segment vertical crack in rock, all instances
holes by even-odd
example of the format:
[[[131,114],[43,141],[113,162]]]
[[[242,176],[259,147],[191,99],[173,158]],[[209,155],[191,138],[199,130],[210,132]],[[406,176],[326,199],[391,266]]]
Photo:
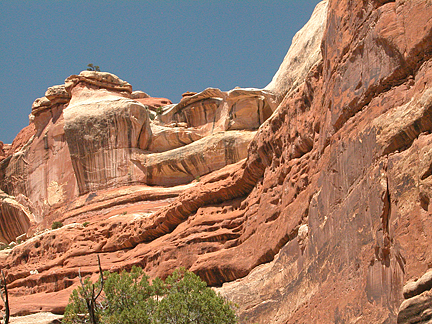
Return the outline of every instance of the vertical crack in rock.
[[[390,251],[392,239],[391,239],[389,231],[389,225],[391,214],[391,199],[390,195],[389,186],[388,176],[387,173],[385,178],[386,184],[386,189],[384,193],[383,202],[383,212],[381,216],[382,225],[383,233],[383,243],[382,252],[383,256],[382,258],[386,266],[389,266],[390,262]],[[387,163],[384,168],[384,172],[387,172]]]
[[[388,171],[388,158],[386,158],[381,167],[381,175],[380,184],[382,189],[381,194],[381,199],[382,205],[379,217],[379,226],[375,233],[374,256],[368,268],[366,290],[367,297],[370,303],[377,303],[389,311],[389,319],[396,319],[397,309],[400,304],[401,300],[400,292],[403,284],[405,271],[405,265],[406,261],[399,246],[394,240],[393,233],[391,228],[391,218],[394,213],[393,209],[389,174]]]

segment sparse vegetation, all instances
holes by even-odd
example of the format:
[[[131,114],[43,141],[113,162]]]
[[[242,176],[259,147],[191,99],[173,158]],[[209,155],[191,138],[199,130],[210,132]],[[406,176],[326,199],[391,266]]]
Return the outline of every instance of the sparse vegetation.
[[[82,225],[84,226],[82,227],[87,227],[90,223],[91,222],[85,221]]]
[[[95,66],[91,63],[87,65],[88,67],[87,66],[87,71],[96,71],[100,72],[100,68],[99,66]]]
[[[1,243],[0,246],[0,250],[10,249],[12,247],[8,244]]]
[[[148,276],[144,274],[142,269],[134,266],[130,272],[112,273],[104,272],[106,279],[100,283],[92,284],[88,278],[83,282],[81,287],[73,291],[69,304],[66,309],[63,323],[88,323],[90,318],[86,309],[86,296],[103,287],[102,299],[95,304],[96,323],[105,323],[109,324],[120,323],[137,323],[147,324],[166,323],[187,324],[191,323],[210,324],[230,324],[237,323],[237,319],[231,303],[225,300],[210,288],[196,275],[182,268],[177,270],[164,281],[157,278],[150,283]]]
[[[146,109],[149,115],[149,118],[152,120],[154,120],[156,116],[155,116],[154,112],[150,111],[147,107],[146,105]]]
[[[59,221],[54,221],[56,222],[53,222],[51,227],[53,230],[63,227],[63,223]]]
[[[163,111],[163,110],[162,106],[158,107],[157,106],[156,113],[158,115],[162,115]]]

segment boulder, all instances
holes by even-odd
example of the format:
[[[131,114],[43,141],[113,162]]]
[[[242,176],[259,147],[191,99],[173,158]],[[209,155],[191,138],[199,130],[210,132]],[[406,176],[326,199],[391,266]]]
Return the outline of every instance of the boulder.
[[[54,313],[49,313],[43,312],[45,313],[40,313],[36,314],[28,315],[23,316],[11,317],[9,323],[14,324],[56,324],[61,323],[61,321],[63,317],[63,315],[53,314]]]
[[[146,93],[142,91],[133,91],[131,94],[131,99],[139,99],[150,98],[150,96]]]
[[[70,95],[67,91],[64,85],[59,85],[55,86],[49,87],[45,93],[45,97],[51,102],[51,104],[63,103],[67,103],[70,99]]]
[[[192,92],[188,91],[182,94],[182,99],[180,100],[183,100],[187,98],[197,94],[197,92]]]
[[[429,269],[422,277],[416,280],[411,281],[407,282],[403,288],[403,294],[405,299],[408,299],[420,294],[425,291],[430,290],[432,289],[432,269]]]
[[[70,100],[70,94],[66,90],[65,85],[59,85],[48,88],[44,97],[39,98],[35,100],[32,106],[32,111],[29,117],[31,125],[32,123],[36,129],[37,134],[41,135],[40,134],[54,116],[59,116],[64,107]]]
[[[255,130],[259,128],[272,114],[276,109],[279,102],[274,94],[268,91],[250,88],[248,89],[237,88],[227,92],[226,102],[229,108],[229,119],[227,125],[227,130],[243,130],[241,129]]]

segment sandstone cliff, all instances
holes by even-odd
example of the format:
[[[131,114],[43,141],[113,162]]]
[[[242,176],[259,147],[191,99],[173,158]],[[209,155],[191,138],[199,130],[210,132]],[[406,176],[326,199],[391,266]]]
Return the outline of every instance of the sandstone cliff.
[[[429,203],[432,196],[432,3],[428,1],[329,0],[319,3],[310,21],[297,35],[277,74],[265,89],[236,89],[226,92],[210,88],[196,94],[187,94],[178,105],[133,91],[128,83],[109,73],[84,72],[66,79],[65,85],[50,88],[33,106],[28,140],[5,151],[0,166],[1,189],[5,192],[0,217],[2,224],[15,224],[1,228],[0,240],[7,241],[26,231],[29,239],[0,256],[1,267],[7,272],[14,313],[63,310],[70,292],[77,283],[78,267],[85,275],[97,272],[96,254],[100,254],[103,269],[115,271],[140,264],[150,276],[165,276],[179,266],[188,267],[238,305],[242,323],[409,323],[413,316],[427,322],[431,302],[428,269],[432,267],[432,208]],[[46,230],[55,219],[66,225],[58,230]],[[405,288],[405,282],[422,277]]]

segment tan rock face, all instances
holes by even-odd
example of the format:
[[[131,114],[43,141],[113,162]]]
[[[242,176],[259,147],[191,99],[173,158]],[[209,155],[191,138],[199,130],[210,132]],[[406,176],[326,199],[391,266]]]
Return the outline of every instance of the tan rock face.
[[[82,83],[109,90],[131,95],[132,91],[132,86],[115,75],[107,72],[86,71],[82,71],[79,75],[73,75],[69,77],[65,80],[65,87],[68,92],[71,92],[73,88],[77,85],[82,82]]]
[[[132,159],[144,173],[147,178],[143,181],[150,185],[155,185],[172,186],[187,183],[203,175],[222,168],[228,164],[232,164],[247,157],[247,147],[254,136],[256,132],[247,132],[232,131],[216,133],[203,138],[188,145],[167,151],[163,153],[145,154],[135,154]]]
[[[150,98],[150,96],[146,93],[142,91],[133,91],[131,94],[131,98],[134,99],[139,99]]]
[[[65,136],[69,149],[79,190],[81,194],[121,183],[128,183],[136,178],[135,173],[139,172],[130,161],[130,156],[134,149],[145,150],[148,146],[151,135],[148,112],[143,105],[133,100],[105,93],[99,97],[94,94],[90,100],[84,95],[84,100],[74,99],[64,111],[65,124],[64,128]],[[87,94],[88,90],[83,88],[83,93]]]
[[[48,227],[54,219],[67,225],[55,231],[40,232],[8,253],[0,254],[0,264],[7,274],[14,313],[61,310],[78,281],[78,267],[85,274],[97,275],[96,253],[101,256],[103,270],[119,271],[140,264],[151,277],[165,276],[181,265],[191,269],[238,305],[241,323],[396,323],[399,318],[407,323],[420,314],[429,313],[428,276],[402,289],[407,280],[421,277],[432,265],[431,239],[432,235],[432,176],[432,7],[428,1],[331,1],[319,4],[303,37],[298,37],[274,80],[266,90],[238,89],[226,92],[211,88],[184,98],[180,103],[164,105],[149,117],[145,105],[134,99],[124,82],[95,74],[72,77],[73,82],[65,87],[72,97],[57,116],[47,120],[46,125],[24,146],[0,164],[1,187],[32,212],[40,228],[32,224],[28,233]],[[316,59],[286,68],[295,52],[318,53]],[[150,125],[148,144],[140,145],[143,125]],[[73,116],[90,112],[84,119],[97,126],[92,129]],[[123,126],[127,135],[109,124],[113,119]],[[84,149],[71,141],[87,141]],[[128,124],[132,114],[138,127]],[[50,109],[45,109],[54,114],[62,108]]]
[[[0,241],[6,243],[16,241],[16,238],[24,233],[26,233],[30,226],[31,222],[34,222],[34,218],[30,211],[25,207],[18,202],[15,198],[6,194],[0,190]]]
[[[218,89],[212,88],[208,88],[202,92],[184,97],[179,104],[169,106],[155,119],[161,123],[168,124],[174,122],[196,130],[203,135],[219,131],[240,130],[257,130],[260,125],[274,112],[278,104],[277,97],[272,93],[268,91],[250,88],[251,89],[235,89],[227,92],[223,92]]]
[[[279,69],[269,84],[264,88],[283,98],[287,93],[296,89],[299,85],[303,83],[311,67],[322,60],[321,43],[322,41],[327,19],[328,1],[321,1],[316,7],[309,22],[293,37],[292,44]]]

